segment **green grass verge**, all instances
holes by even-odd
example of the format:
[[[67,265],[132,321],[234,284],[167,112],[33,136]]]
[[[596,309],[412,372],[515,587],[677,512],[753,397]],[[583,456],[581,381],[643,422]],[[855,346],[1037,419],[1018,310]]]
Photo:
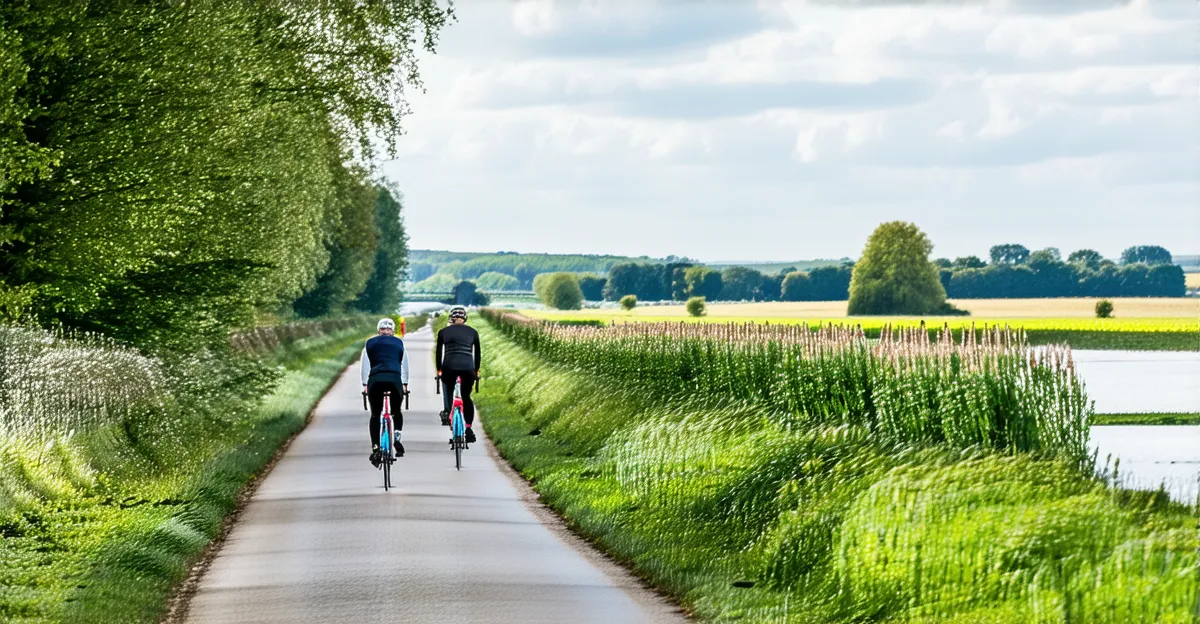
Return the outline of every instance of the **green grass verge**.
[[[352,330],[290,346],[280,357],[290,369],[249,420],[238,423],[235,432],[224,432],[223,441],[238,440],[199,465],[195,471],[142,474],[140,482],[117,481],[101,473],[90,483],[80,483],[72,496],[54,496],[49,490],[37,505],[27,505],[0,523],[0,621],[16,623],[94,622],[157,622],[163,614],[164,603],[172,588],[185,577],[193,561],[217,534],[224,518],[233,509],[241,489],[271,458],[280,444],[303,427],[308,413],[341,370],[359,353],[364,333]],[[50,452],[64,462],[76,461],[68,447],[56,444]]]
[[[1200,425],[1200,413],[1125,413],[1121,414],[1096,414],[1093,420],[1093,425]]]
[[[1162,493],[1114,489],[1059,462],[981,451],[923,447],[882,448],[852,426],[789,431],[754,406],[666,405],[644,392],[542,361],[485,325],[485,369],[491,381],[476,395],[485,415],[482,422],[500,452],[573,528],[675,598],[705,622],[817,622],[882,621],[1023,623],[1028,622],[1195,622],[1199,549],[1194,508],[1172,502]]]

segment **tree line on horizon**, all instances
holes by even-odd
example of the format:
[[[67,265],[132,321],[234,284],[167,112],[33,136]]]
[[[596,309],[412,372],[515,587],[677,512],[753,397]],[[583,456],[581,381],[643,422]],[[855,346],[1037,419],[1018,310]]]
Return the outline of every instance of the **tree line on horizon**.
[[[948,298],[1145,297],[1178,297],[1187,294],[1183,269],[1172,263],[1171,253],[1160,246],[1136,246],[1125,249],[1118,262],[1107,259],[1092,249],[1077,250],[1064,259],[1056,248],[1032,251],[1020,244],[1004,244],[991,247],[988,262],[974,256],[926,261]],[[536,289],[536,278],[546,274],[574,273],[584,301],[615,301],[628,294],[642,301],[683,301],[698,296],[710,301],[842,301],[850,299],[851,279],[857,263],[853,261],[801,271],[787,268],[773,275],[738,265],[718,271],[702,264],[685,261],[666,262],[620,262],[612,264],[605,275],[595,272],[550,271],[540,274],[522,274],[520,278],[497,271],[484,272],[471,281],[480,291],[493,292]],[[432,291],[448,292],[465,279],[446,272],[429,279],[443,279]],[[525,266],[516,257],[513,266]]]

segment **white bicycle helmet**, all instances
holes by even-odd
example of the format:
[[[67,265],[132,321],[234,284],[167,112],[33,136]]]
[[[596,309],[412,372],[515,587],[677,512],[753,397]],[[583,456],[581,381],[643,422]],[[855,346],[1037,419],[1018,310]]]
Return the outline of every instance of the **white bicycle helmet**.
[[[452,320],[456,318],[461,318],[465,320],[467,319],[467,310],[464,306],[456,305],[450,309],[449,318]]]
[[[377,330],[388,329],[395,330],[395,323],[393,319],[385,317],[379,320],[377,324]]]

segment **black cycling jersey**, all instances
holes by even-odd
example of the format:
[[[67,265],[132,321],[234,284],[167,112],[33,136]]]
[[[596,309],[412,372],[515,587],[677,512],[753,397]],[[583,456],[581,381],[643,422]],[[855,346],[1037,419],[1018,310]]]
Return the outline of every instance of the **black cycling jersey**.
[[[481,360],[480,342],[477,330],[465,324],[455,324],[451,323],[439,331],[437,335],[435,355],[435,359],[438,369],[462,371],[479,371]]]

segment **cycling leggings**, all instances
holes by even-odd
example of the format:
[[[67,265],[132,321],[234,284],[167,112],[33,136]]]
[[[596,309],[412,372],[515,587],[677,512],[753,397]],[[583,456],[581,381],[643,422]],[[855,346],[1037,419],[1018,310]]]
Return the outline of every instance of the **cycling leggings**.
[[[370,406],[369,429],[373,446],[379,446],[381,423],[381,416],[383,405],[383,392],[390,391],[389,405],[395,428],[397,432],[402,430],[403,419],[400,407],[403,396],[403,386],[399,383],[399,375],[381,375],[377,378],[371,378],[368,383],[368,399]]]
[[[471,395],[476,377],[473,371],[467,372],[461,371],[443,370],[441,376],[445,411],[450,413],[452,405],[454,388],[456,377],[462,377],[460,389],[463,402],[463,416],[467,424],[473,424],[474,416],[474,405]]]

